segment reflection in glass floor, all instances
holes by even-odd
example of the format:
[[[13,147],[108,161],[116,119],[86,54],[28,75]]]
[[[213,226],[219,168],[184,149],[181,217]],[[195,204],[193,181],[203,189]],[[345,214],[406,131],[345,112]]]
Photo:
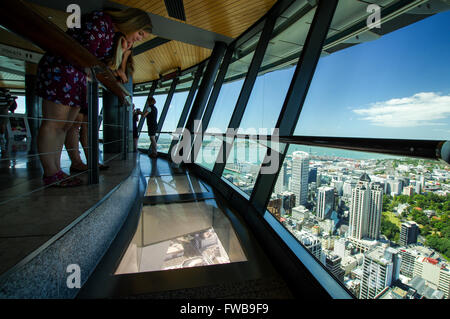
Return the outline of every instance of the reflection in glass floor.
[[[146,178],[148,187],[147,186],[147,191],[145,196],[151,196],[170,195],[177,194],[200,193],[209,192],[208,187],[195,177],[188,175],[165,175],[167,176],[149,177]]]
[[[144,272],[202,266],[238,262],[247,260],[230,222],[214,199],[202,201],[143,206],[138,227],[133,239],[121,261],[117,269],[116,274]]]

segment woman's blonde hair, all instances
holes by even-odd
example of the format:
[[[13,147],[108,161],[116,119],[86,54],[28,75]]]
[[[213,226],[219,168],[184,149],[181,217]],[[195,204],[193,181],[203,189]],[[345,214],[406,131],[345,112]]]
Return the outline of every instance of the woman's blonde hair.
[[[152,33],[152,24],[151,20],[149,16],[146,12],[136,8],[128,8],[124,10],[119,10],[109,9],[104,11],[111,17],[114,24],[116,25],[120,32],[126,35],[133,33],[140,30],[143,30],[149,33]]]

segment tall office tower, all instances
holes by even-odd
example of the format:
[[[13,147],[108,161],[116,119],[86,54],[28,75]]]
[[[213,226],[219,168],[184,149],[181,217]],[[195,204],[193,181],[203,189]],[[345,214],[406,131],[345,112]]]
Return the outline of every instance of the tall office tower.
[[[369,207],[369,201],[370,193],[368,187],[368,183],[360,181],[352,191],[351,203],[350,207],[349,226],[349,237],[357,239],[361,239],[366,236],[367,230],[367,223]]]
[[[412,249],[402,247],[402,248],[398,249],[402,259],[400,269],[400,274],[401,274],[409,278],[413,278],[414,276],[414,271],[415,261],[419,254],[418,252]]]
[[[317,182],[317,167],[312,167],[311,169],[310,167],[308,178],[308,183]]]
[[[350,180],[351,181],[345,181],[343,185],[343,196],[349,198],[352,196],[352,191],[356,184],[355,182]]]
[[[301,205],[305,205],[307,201],[308,191],[308,186],[309,164],[309,154],[305,152],[299,151],[293,152],[292,167],[292,191],[296,197],[296,206]]]
[[[295,207],[295,197],[294,193],[290,192],[284,192],[279,195],[279,196],[282,200],[281,213],[282,215],[286,214],[291,215],[292,213],[292,208]]]
[[[399,195],[402,194],[403,190],[403,180],[399,179],[395,179],[393,183],[391,187],[392,187],[391,190],[395,195]]]
[[[280,170],[275,186],[274,191],[276,194],[280,194],[284,191],[285,187],[284,188],[286,176],[287,167],[286,169],[287,163],[285,163],[281,166]]]
[[[415,189],[415,193],[420,194],[421,194],[422,190],[422,189],[421,185],[419,181],[416,181]]]
[[[338,181],[333,181],[330,185],[330,186],[335,188],[338,196],[343,196],[343,189],[344,183],[345,182],[341,181],[336,180]]]
[[[419,181],[420,179],[421,190],[424,190],[425,188],[425,177],[422,175],[421,174]]]
[[[281,212],[282,200],[281,198],[276,198],[275,195],[273,199],[272,197],[268,204],[267,209],[267,210],[279,220],[280,220],[281,216]]]
[[[334,208],[334,188],[325,186],[318,188],[317,206],[316,207],[317,217],[322,220],[326,218],[327,214],[331,213]]]
[[[360,299],[373,299],[382,291],[387,287],[391,286],[399,277],[401,258],[399,251],[390,247],[388,248],[379,246],[376,248],[366,253],[363,259],[363,276],[361,282]]]
[[[336,255],[328,255],[327,253],[326,257],[326,261],[325,265],[335,277],[341,281],[343,281],[345,272],[341,267],[341,257]]]
[[[371,239],[378,239],[380,234],[381,222],[382,209],[383,197],[383,189],[380,183],[373,183],[370,188],[370,198],[369,209],[368,228],[368,232],[367,236]]]
[[[380,231],[383,191],[381,185],[378,183],[374,183],[369,188],[370,178],[367,174],[363,174],[360,179],[356,187],[352,191],[352,198],[350,208],[349,231],[350,238],[351,237],[359,240],[364,238],[373,239],[378,239]]]
[[[414,195],[414,188],[411,184],[410,186],[407,186],[403,188],[403,195],[410,196],[410,197]]]
[[[344,259],[347,255],[346,251],[347,241],[345,238],[340,238],[339,240],[335,240],[334,245],[333,253],[338,256],[342,258],[340,259]]]
[[[400,245],[405,246],[412,244],[417,243],[417,238],[419,234],[419,228],[418,224],[412,221],[407,221],[409,222],[402,223],[401,227],[400,240]]]

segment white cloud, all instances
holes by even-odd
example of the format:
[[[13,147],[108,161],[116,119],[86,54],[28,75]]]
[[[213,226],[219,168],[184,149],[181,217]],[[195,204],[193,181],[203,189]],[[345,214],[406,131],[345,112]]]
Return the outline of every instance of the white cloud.
[[[352,111],[359,115],[363,116],[362,120],[366,120],[377,126],[392,127],[407,127],[426,126],[444,126],[450,124],[450,95],[443,95],[433,92],[423,92],[415,94],[411,97],[397,98],[386,101],[373,103],[368,108],[356,109]]]

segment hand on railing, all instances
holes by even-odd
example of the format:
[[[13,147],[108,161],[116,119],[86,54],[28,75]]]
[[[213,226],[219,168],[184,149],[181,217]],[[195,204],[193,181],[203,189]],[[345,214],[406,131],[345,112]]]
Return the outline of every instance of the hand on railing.
[[[128,79],[124,71],[120,69],[116,70],[114,70],[113,73],[116,77],[118,77],[120,82],[123,83],[127,83],[128,81]]]

